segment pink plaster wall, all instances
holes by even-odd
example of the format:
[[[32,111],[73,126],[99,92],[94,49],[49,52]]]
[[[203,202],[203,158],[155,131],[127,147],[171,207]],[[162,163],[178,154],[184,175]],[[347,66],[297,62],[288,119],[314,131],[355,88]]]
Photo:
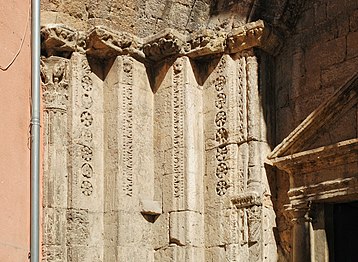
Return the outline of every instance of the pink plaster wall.
[[[17,262],[28,261],[30,226],[30,153],[28,146],[30,111],[31,69],[30,38],[30,30],[31,26],[29,14],[30,1],[25,0],[2,1],[0,8],[0,65],[3,69],[16,55],[20,47],[21,51],[14,62],[7,70],[0,69],[0,150],[0,262]],[[24,38],[22,48],[21,43]]]

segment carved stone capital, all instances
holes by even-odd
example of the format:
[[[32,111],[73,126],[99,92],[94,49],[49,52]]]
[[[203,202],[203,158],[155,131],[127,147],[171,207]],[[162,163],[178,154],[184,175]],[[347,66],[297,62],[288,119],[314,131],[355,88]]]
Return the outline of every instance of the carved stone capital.
[[[308,203],[303,203],[300,205],[298,205],[294,206],[290,204],[291,205],[286,206],[286,211],[290,213],[292,217],[292,218],[291,222],[294,224],[301,224],[309,222],[313,221],[312,220],[312,218],[310,216],[311,206],[311,202],[306,202]]]
[[[274,33],[273,28],[267,24],[263,20],[259,20],[235,29],[227,35],[227,53],[237,53],[243,50],[249,49],[253,47],[257,47],[261,48],[267,52],[272,54],[276,54],[279,50],[282,44],[280,37]]]
[[[69,88],[68,80],[68,60],[64,58],[60,57],[50,57],[41,61],[41,76],[43,92],[43,98],[45,110],[64,111],[66,110],[68,101],[68,86]]]
[[[224,53],[226,46],[226,41],[227,33],[223,32],[205,29],[190,35],[186,43],[184,50],[184,54],[190,57],[197,57],[216,54]]]
[[[108,29],[104,27],[97,26],[90,31],[87,36],[87,54],[97,56],[103,58],[113,57],[119,55],[132,55],[135,57],[144,57],[143,53],[139,50],[140,48],[140,39],[128,33],[124,32],[115,32]]]
[[[183,50],[185,43],[185,36],[182,35],[175,30],[171,29],[167,29],[162,32],[153,36],[148,37],[144,39],[143,51],[146,56],[146,58],[152,61],[158,61],[170,56],[178,55],[183,52]]]
[[[77,40],[77,35],[78,33],[74,30],[64,25],[60,24],[50,24],[41,28],[41,41],[42,39],[41,47],[43,52],[48,56],[54,56],[52,55],[58,56],[69,57],[71,53],[76,50]]]
[[[62,24],[49,24],[43,27],[41,31],[42,39],[42,50],[45,56],[60,56],[68,58],[73,51],[84,53],[98,57],[107,58],[122,55],[129,55],[141,61],[146,60],[149,62],[157,62],[172,56],[186,56],[194,58],[211,55],[227,53],[236,53],[256,47],[260,48],[272,54],[277,53],[281,45],[280,37],[274,32],[273,28],[261,20],[259,20],[234,29],[230,33],[214,30],[204,29],[185,36],[173,29],[166,29],[160,33],[142,39],[126,32],[114,31],[102,26],[96,26],[86,33],[72,29]]]
[[[259,194],[258,192],[245,192],[231,199],[232,202],[236,207],[238,209],[249,207],[256,205],[257,206],[261,206],[262,204],[262,198]]]

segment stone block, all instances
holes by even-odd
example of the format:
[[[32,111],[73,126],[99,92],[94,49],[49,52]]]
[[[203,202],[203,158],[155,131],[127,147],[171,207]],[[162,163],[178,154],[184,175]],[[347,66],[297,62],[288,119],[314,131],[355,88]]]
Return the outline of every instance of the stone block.
[[[205,246],[222,246],[230,243],[230,227],[229,229],[230,221],[230,211],[223,208],[224,206],[217,203],[216,205],[212,204],[211,206],[207,207],[204,214],[205,224]]]
[[[182,176],[179,174],[171,174],[163,176],[163,212],[180,211],[188,210],[193,211],[202,212],[203,208],[203,199],[202,192],[203,188],[202,181],[202,174],[194,173],[186,173]]]
[[[152,224],[145,219],[140,212],[119,211],[117,220],[118,226],[118,232],[117,237],[118,241],[118,245],[122,247],[135,246],[150,246],[152,237],[151,236],[151,230]]]
[[[314,7],[314,16],[315,24],[318,24],[324,22],[327,18],[327,8],[326,3],[323,3],[319,4],[315,4]]]
[[[349,27],[350,25],[350,31],[353,32],[358,31],[358,10],[355,10],[350,16],[349,20],[350,22]],[[355,2],[354,0],[352,1]]]
[[[204,244],[204,219],[203,214],[191,211],[181,211],[179,212],[171,212],[169,218],[169,241],[180,246],[191,246],[202,247]]]
[[[354,0],[346,0],[346,6],[347,10],[354,10],[358,9],[358,2]]]
[[[46,223],[44,223],[43,230],[43,244],[47,246],[51,245],[58,246],[62,245],[65,241],[66,237],[66,209],[56,208],[50,208],[44,207],[43,210],[43,218]]]
[[[348,59],[354,57],[358,56],[358,32],[352,32],[348,34],[347,39],[347,57]]]
[[[327,3],[327,17],[333,18],[334,17],[338,16],[338,15],[346,12],[346,7],[345,2],[343,3],[339,1],[331,0],[329,0]]]
[[[103,252],[102,250],[98,250],[98,247],[94,246],[78,245],[72,245],[67,247],[67,261],[79,262],[88,261],[99,262],[103,261]]]
[[[276,138],[277,142],[279,142],[283,140],[286,136],[290,134],[294,127],[294,113],[292,107],[292,106],[284,108],[283,108],[277,111],[277,118],[282,120],[277,123],[276,128]]]
[[[157,250],[166,246],[169,245],[169,213],[163,213],[153,222],[152,226],[153,250]]]
[[[151,249],[150,246],[141,245],[139,249],[137,245],[130,245],[128,246],[121,246],[117,248],[118,256],[116,261],[121,262],[134,262],[143,261],[154,262],[154,250]]]
[[[171,246],[155,251],[155,255],[154,256],[156,261],[166,262],[181,261],[193,262],[204,261],[204,249],[199,247],[187,247],[183,246],[171,245]]]
[[[226,257],[226,249],[223,247],[209,247],[205,249],[205,262],[212,262],[221,261],[225,261]]]
[[[322,87],[325,88],[333,87],[335,89],[339,88],[342,84],[349,80],[355,73],[358,66],[358,58],[352,58],[350,59],[344,61],[344,62],[334,65],[331,66],[323,70],[322,69],[321,75],[322,83]]]
[[[162,214],[162,209],[161,202],[152,200],[145,199],[141,199],[140,202],[141,213],[147,215],[154,215],[154,216]]]
[[[316,67],[327,67],[334,64],[341,62],[345,59],[346,49],[346,37],[341,37],[324,43],[318,43],[314,46],[308,49],[305,53],[306,69],[310,71],[311,68],[315,66],[312,65],[318,64]]]
[[[67,251],[65,247],[64,246],[52,245],[43,245],[42,248],[42,261],[45,262],[59,262],[66,261],[67,255]]]
[[[296,27],[297,25],[297,30],[302,31],[310,28],[314,25],[315,19],[315,14],[314,16],[315,10],[313,9],[309,9],[304,12],[303,13],[298,21]]]

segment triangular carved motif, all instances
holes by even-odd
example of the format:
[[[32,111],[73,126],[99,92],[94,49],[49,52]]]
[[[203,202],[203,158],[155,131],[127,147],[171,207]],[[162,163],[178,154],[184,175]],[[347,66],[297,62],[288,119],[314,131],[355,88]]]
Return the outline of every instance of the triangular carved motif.
[[[278,145],[275,148],[268,157],[270,159],[274,159],[298,153],[316,147],[322,146],[319,141],[319,137],[323,137],[329,133],[329,127],[334,131],[334,126],[337,122],[346,117],[348,112],[358,104],[358,73],[336,91],[329,99],[324,102],[315,110],[298,126]],[[331,143],[336,143],[337,137]],[[347,137],[342,140],[353,138],[351,137]]]

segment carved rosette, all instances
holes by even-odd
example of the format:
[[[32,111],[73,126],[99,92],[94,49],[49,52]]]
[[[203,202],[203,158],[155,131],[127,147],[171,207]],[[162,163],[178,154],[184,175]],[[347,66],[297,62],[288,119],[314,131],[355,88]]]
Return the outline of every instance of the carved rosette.
[[[215,140],[218,146],[216,149],[216,154],[215,156],[217,165],[216,170],[216,176],[218,180],[216,184],[216,192],[218,196],[224,196],[229,188],[228,176],[229,168],[229,148],[227,144],[228,140],[228,131],[227,127],[228,113],[228,105],[227,82],[226,76],[224,70],[226,66],[226,61],[223,57],[219,62],[217,76],[214,80],[213,84],[216,94],[215,104],[214,105],[216,109],[216,113],[214,122],[216,131],[215,136]]]
[[[81,176],[81,180],[80,189],[82,194],[87,197],[91,196],[94,190],[93,185],[91,181],[93,178],[93,157],[94,153],[93,148],[93,129],[92,125],[94,120],[92,111],[93,99],[92,95],[93,89],[93,85],[91,77],[91,70],[87,60],[85,57],[81,57],[80,61],[81,65],[80,65],[83,73],[81,79],[81,88],[77,91],[79,91],[80,103],[79,102],[80,116],[79,114],[81,128],[79,146],[81,158],[80,171]]]

